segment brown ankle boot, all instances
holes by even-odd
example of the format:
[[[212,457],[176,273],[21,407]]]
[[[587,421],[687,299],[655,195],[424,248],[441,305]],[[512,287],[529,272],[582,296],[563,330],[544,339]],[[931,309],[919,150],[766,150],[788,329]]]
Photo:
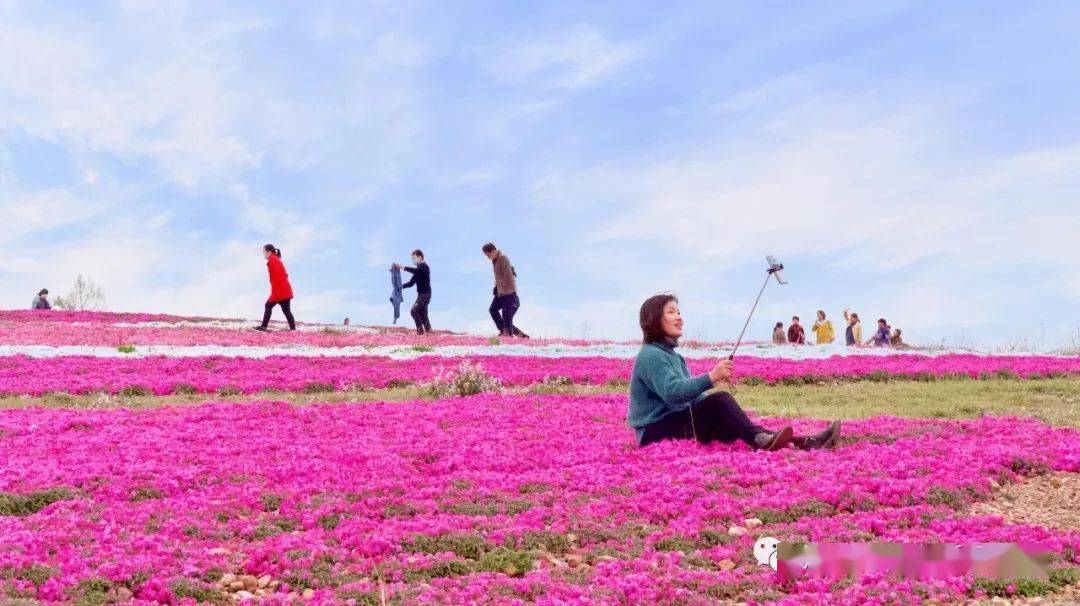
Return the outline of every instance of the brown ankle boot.
[[[836,443],[841,434],[841,421],[835,420],[823,431],[808,437],[797,437],[792,440],[797,448],[804,450],[821,449],[833,447]]]
[[[786,447],[791,443],[793,436],[793,430],[791,426],[787,426],[773,433],[763,433],[755,436],[755,442],[758,448],[768,451],[775,451]]]

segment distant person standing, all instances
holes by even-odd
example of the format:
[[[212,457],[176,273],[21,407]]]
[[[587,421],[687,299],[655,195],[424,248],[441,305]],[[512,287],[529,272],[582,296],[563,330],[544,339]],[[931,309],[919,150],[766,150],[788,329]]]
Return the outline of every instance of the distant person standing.
[[[800,325],[800,320],[798,316],[793,316],[791,324],[788,329],[787,334],[787,339],[789,343],[798,345],[805,344],[805,333],[804,328]]]
[[[514,326],[513,321],[515,315],[520,307],[520,301],[516,289],[516,272],[508,257],[489,242],[482,247],[483,253],[492,261],[495,281],[495,285],[493,289],[493,300],[489,308],[489,312],[501,336],[516,336],[528,338],[524,333]]]
[[[411,257],[415,267],[410,267],[394,264],[399,268],[411,274],[410,280],[403,284],[402,288],[416,287],[417,298],[411,309],[411,315],[415,322],[417,334],[422,335],[432,331],[428,313],[428,307],[430,303],[432,294],[430,278],[430,269],[421,250],[417,249],[412,252]]]
[[[263,248],[264,257],[266,258],[271,288],[271,293],[265,304],[262,324],[254,329],[266,332],[275,305],[279,305],[288,322],[290,330],[296,330],[296,324],[291,309],[291,301],[294,296],[287,272],[281,258],[281,250],[271,244],[266,244]]]
[[[31,310],[50,310],[51,306],[48,300],[49,291],[46,289],[41,289],[35,298],[33,298],[31,305]]]
[[[827,344],[831,344],[834,340],[834,331],[833,326],[830,321],[826,319],[826,313],[822,310],[817,310],[817,319],[812,328],[816,336],[816,344],[820,345]]]
[[[847,324],[845,334],[845,341],[847,346],[851,346],[858,347],[861,342],[861,323],[858,314],[852,312],[848,309],[844,309],[844,317]]]
[[[782,322],[777,322],[774,327],[772,339],[773,344],[786,344],[787,340],[784,328]]]
[[[867,344],[877,347],[886,347],[890,345],[891,329],[887,322],[884,318],[879,318],[877,325],[877,329],[873,335],[867,340]]]

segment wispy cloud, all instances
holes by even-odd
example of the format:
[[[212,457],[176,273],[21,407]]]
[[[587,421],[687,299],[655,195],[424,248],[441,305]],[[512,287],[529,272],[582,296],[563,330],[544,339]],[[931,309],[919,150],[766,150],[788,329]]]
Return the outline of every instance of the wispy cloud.
[[[576,89],[596,86],[632,63],[641,53],[633,43],[612,41],[593,25],[579,24],[557,34],[544,38],[512,43],[502,50],[490,63],[491,72],[508,83],[540,88],[561,89]]]

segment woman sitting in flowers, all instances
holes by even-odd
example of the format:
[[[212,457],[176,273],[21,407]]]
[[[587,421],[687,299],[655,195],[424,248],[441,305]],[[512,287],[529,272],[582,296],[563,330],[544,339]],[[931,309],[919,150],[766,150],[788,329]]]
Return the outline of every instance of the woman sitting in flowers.
[[[640,309],[640,323],[643,333],[643,345],[635,361],[631,378],[628,423],[636,432],[638,444],[642,446],[665,439],[696,439],[702,443],[717,441],[728,443],[741,440],[756,449],[779,450],[791,444],[803,449],[813,449],[833,446],[840,433],[840,422],[835,420],[822,432],[809,437],[794,437],[792,427],[786,426],[777,431],[770,431],[752,422],[729,393],[720,391],[707,394],[717,384],[728,381],[732,375],[733,361],[722,360],[709,373],[696,377],[691,377],[684,358],[674,351],[683,332],[683,324],[676,296],[663,293],[647,299]]]

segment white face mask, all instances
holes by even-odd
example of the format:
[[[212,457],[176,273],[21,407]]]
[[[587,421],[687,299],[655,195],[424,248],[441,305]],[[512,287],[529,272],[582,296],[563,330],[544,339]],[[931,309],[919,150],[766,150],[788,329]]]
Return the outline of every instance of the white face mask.
[[[423,262],[423,259],[420,259],[416,257],[412,257],[412,261],[416,264]]]

